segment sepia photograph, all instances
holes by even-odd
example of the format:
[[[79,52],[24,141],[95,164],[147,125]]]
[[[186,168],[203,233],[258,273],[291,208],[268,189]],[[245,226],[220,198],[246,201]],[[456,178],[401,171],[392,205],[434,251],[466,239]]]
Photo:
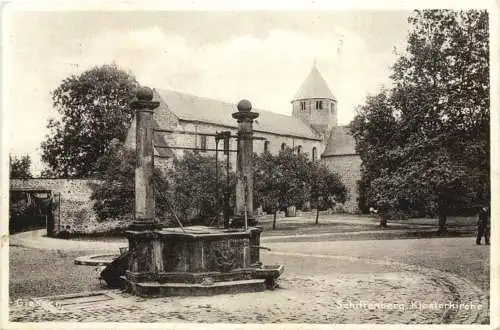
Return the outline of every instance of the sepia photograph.
[[[498,313],[498,232],[492,225],[498,215],[497,186],[498,106],[498,28],[496,7],[424,8],[409,7],[353,8],[307,6],[286,8],[152,7],[138,3],[65,7],[3,3],[2,12],[2,242],[2,328],[96,326],[121,328],[133,324],[141,329],[154,323],[177,328],[212,326],[266,326],[297,328],[304,326],[351,325],[483,325],[485,330],[499,326]]]

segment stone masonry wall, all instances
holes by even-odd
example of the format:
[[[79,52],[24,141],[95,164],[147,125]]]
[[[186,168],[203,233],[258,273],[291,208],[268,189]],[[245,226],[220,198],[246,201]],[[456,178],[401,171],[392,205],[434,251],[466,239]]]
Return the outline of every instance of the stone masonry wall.
[[[337,102],[332,100],[324,99],[305,99],[303,100],[296,100],[292,102],[293,112],[293,116],[299,118],[307,124],[309,125],[314,124],[328,124],[329,128],[337,126]],[[316,109],[316,101],[322,101],[322,109]],[[305,109],[301,109],[301,103],[304,103]]]
[[[92,191],[92,185],[100,182],[96,180],[86,179],[49,179],[38,178],[34,179],[10,179],[10,190],[23,191],[48,190],[52,193],[56,207],[54,211],[54,235],[58,235],[64,232],[71,234],[90,234],[101,233],[125,228],[129,225],[130,219],[124,219],[108,220],[100,222],[92,207],[93,202],[90,198]]]
[[[317,154],[317,158],[322,153],[324,148],[320,141],[279,135],[256,131],[254,134],[255,136],[267,138],[269,142],[268,149],[273,154],[277,154],[281,148],[281,144],[284,143],[290,147],[294,147],[301,146],[303,152],[308,153],[310,159],[312,156],[312,149],[316,146]],[[181,121],[174,129],[204,133],[212,133],[224,131],[231,131],[232,136],[237,134],[237,128],[229,128],[212,124],[202,123],[196,123]],[[201,136],[179,134],[171,133],[169,139],[170,145],[195,148],[201,148]],[[254,152],[261,154],[264,150],[264,140],[254,140]],[[211,136],[206,136],[206,145],[207,149],[215,149],[215,138]],[[236,152],[230,153],[230,161],[234,171],[236,164]],[[224,142],[220,141],[219,144],[220,153],[219,154],[220,159],[225,161],[226,157],[222,151]],[[233,138],[230,142],[230,150],[237,150],[237,141]],[[162,159],[155,159],[155,166],[162,166],[161,164],[166,162]],[[183,150],[178,149],[173,152],[179,157],[182,157]],[[202,152],[207,155],[215,155],[214,151]]]
[[[268,149],[273,154],[278,154],[283,143],[290,147],[294,147],[301,146],[303,152],[307,153],[311,159],[314,146],[316,149],[316,156],[318,159],[324,150],[324,146],[320,141],[302,138],[267,133],[256,131],[255,136],[267,138],[269,142]],[[231,131],[232,136],[237,134],[237,129],[213,124],[197,122],[192,122],[180,120],[176,121],[171,120],[167,123],[163,123],[161,128],[212,134],[223,131]],[[175,133],[166,133],[161,140],[156,142],[165,145],[180,147],[201,148],[201,136]],[[125,143],[128,148],[135,149],[135,119],[129,130]],[[155,157],[155,166],[164,170],[172,166],[172,159]],[[264,140],[254,140],[254,152],[261,154],[264,150]],[[215,138],[211,136],[206,136],[206,145],[207,149],[215,149]],[[230,161],[234,171],[236,164],[236,152],[230,153]],[[221,160],[225,161],[226,157],[222,151],[224,142],[220,141],[219,146],[220,151],[219,156]],[[237,141],[233,137],[230,142],[230,150],[237,150]],[[172,149],[172,153],[181,158],[184,151],[180,149]],[[214,151],[201,152],[207,155],[215,155]],[[158,154],[158,149],[155,153]]]
[[[175,114],[168,109],[168,105],[165,104],[155,111],[153,115],[155,128],[178,130],[212,134],[223,131],[231,131],[231,135],[237,135],[237,127],[231,128],[215,124],[193,121],[180,120]],[[253,135],[269,139],[268,147],[271,154],[278,154],[283,143],[290,147],[294,147],[301,146],[303,152],[308,153],[310,159],[312,155],[313,148],[316,148],[316,156],[318,160],[320,156],[324,151],[324,144],[320,141],[311,139],[273,134],[265,132],[255,131]],[[155,133],[155,144],[168,145],[168,146],[198,148],[201,147],[201,136],[175,133]],[[135,149],[135,117],[130,126],[124,145],[128,148]],[[155,167],[160,168],[165,171],[172,166],[172,159],[156,157],[154,158]],[[323,118],[325,113],[334,118],[336,109],[332,112],[330,106],[331,101],[323,100],[325,107],[320,116]],[[264,141],[260,140],[254,140],[254,152],[261,154],[264,150]],[[208,149],[215,149],[215,138],[207,135],[206,140]],[[180,149],[170,149],[170,156],[182,157],[184,151]],[[236,153],[230,153],[230,161],[234,171],[236,164]],[[236,150],[237,146],[237,141],[231,138],[230,149]],[[206,151],[205,155],[215,155],[214,151]],[[220,159],[225,161],[226,156],[219,152]],[[166,149],[162,150],[155,150],[155,154],[157,155]],[[219,141],[219,148],[223,149],[223,142]],[[237,124],[236,119],[234,121],[235,127]],[[312,107],[313,100],[309,106]],[[317,120],[322,123],[324,120]],[[331,121],[330,117],[327,121]]]
[[[344,206],[344,211],[351,213],[356,213],[359,211],[358,206],[358,199],[359,195],[357,186],[357,182],[361,177],[360,167],[361,165],[361,158],[357,155],[342,155],[340,156],[331,156],[323,157],[322,161],[329,169],[337,172],[348,190],[348,198]]]

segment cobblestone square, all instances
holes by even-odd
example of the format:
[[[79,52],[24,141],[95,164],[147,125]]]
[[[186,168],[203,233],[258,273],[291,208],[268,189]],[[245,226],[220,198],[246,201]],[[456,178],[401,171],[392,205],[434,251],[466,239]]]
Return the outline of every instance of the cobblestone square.
[[[262,260],[269,264],[285,263],[286,270],[277,289],[258,293],[196,297],[139,298],[116,290],[103,290],[92,271],[92,267],[72,265],[74,257],[83,253],[71,252],[71,244],[67,245],[68,250],[44,251],[12,246],[11,253],[17,259],[11,260],[11,299],[9,317],[11,322],[45,322],[50,321],[91,322],[182,322],[223,323],[305,323],[344,324],[357,323],[392,324],[483,324],[489,322],[489,247],[475,245],[472,237],[449,238],[351,241],[334,241],[312,236],[309,242],[267,242],[262,244],[272,249],[262,253]],[[17,275],[20,256],[34,252],[46,254],[48,259],[59,258],[58,267],[66,267],[76,283],[71,287],[64,286],[64,274],[56,275],[51,284],[38,280],[38,286],[30,283],[31,293],[39,288],[41,297],[36,299],[28,294],[12,291],[17,285],[26,284],[40,277],[39,271],[51,264],[39,265],[36,273],[26,274],[21,284]],[[79,303],[63,303],[59,295],[72,293],[72,297],[84,292],[104,293],[107,298],[100,296],[79,298]],[[101,242],[104,251],[109,243]],[[43,290],[45,284],[51,289]]]

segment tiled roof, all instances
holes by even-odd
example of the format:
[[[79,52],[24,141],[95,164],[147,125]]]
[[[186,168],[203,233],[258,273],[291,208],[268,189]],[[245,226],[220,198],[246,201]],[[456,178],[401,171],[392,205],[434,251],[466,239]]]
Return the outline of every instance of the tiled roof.
[[[238,110],[235,104],[191,95],[179,92],[167,90],[155,90],[155,98],[160,101],[160,107],[155,112],[156,121],[162,126],[162,117],[168,115],[169,111],[179,118],[179,120],[190,121],[195,121],[237,128],[237,121],[230,115]],[[292,116],[279,114],[255,108],[251,110],[257,112],[261,115],[254,121],[254,130],[256,131],[273,133],[283,135],[319,140],[320,138],[316,132],[309,126],[299,119]]]
[[[324,152],[322,156],[356,155],[355,146],[355,142],[354,138],[350,133],[348,126],[339,126],[333,127]]]
[[[326,82],[316,67],[314,66],[305,80],[295,95],[293,99],[295,100],[308,99],[320,98],[336,100]]]

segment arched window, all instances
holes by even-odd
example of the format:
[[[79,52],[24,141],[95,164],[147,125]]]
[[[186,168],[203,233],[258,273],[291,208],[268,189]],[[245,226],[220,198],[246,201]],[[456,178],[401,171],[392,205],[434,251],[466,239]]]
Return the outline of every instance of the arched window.
[[[319,110],[323,109],[323,104],[321,100],[317,101],[316,102],[316,109],[320,109]]]
[[[281,145],[281,150],[284,151],[286,147],[286,145],[287,144],[283,143]]]
[[[203,135],[201,136],[200,137],[200,147],[202,152],[206,152],[207,146],[207,136]]]
[[[336,104],[335,101],[331,103],[331,113],[335,113]]]
[[[302,147],[300,144],[297,148],[297,152],[299,155],[302,151]]]
[[[265,141],[264,144],[264,151],[265,153],[269,152],[269,147],[270,141]]]
[[[315,147],[313,147],[312,152],[312,160],[315,161],[316,161],[317,157],[317,148]]]

